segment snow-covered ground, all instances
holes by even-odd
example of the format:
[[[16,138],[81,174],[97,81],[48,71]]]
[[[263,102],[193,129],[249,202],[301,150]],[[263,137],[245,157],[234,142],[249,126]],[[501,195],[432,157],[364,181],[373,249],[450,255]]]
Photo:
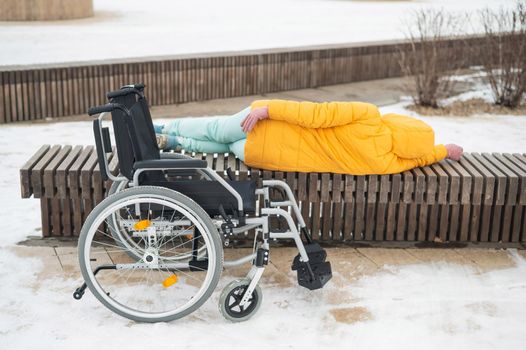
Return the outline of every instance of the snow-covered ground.
[[[495,8],[501,5],[511,5],[514,1],[504,0],[461,0],[379,1],[327,0],[170,0],[143,1],[139,0],[94,0],[95,17],[77,20],[42,22],[0,22],[0,66],[7,65],[80,61],[115,58],[152,56],[300,46],[384,40],[402,38],[403,23],[413,10],[425,7],[443,8],[451,12],[471,14],[476,24],[476,10],[488,7]],[[469,25],[467,30],[474,30]]]
[[[350,264],[340,266],[333,279],[324,289],[312,292],[297,286],[293,274],[289,271],[289,286],[285,287],[271,283],[272,277],[267,272],[263,278],[263,305],[256,316],[247,322],[236,324],[228,323],[221,317],[217,308],[217,292],[195,313],[181,320],[169,323],[147,324],[136,324],[109,312],[88,291],[80,303],[72,299],[71,290],[79,284],[78,280],[57,278],[35,282],[35,275],[43,266],[35,259],[21,259],[4,249],[0,250],[1,269],[0,276],[0,349],[45,349],[55,350],[123,349],[130,350],[150,348],[187,349],[253,349],[337,349],[440,350],[493,349],[522,350],[526,341],[524,322],[526,315],[526,261],[513,250],[510,254],[517,266],[482,273],[468,266],[436,262],[392,267],[388,266],[378,272],[364,276],[354,282],[338,287],[334,281],[361,267]],[[334,309],[350,312],[350,320],[333,318]],[[224,278],[218,287],[218,291],[226,284]],[[37,282],[38,288],[29,287]]]
[[[142,349],[150,347],[187,349],[194,348],[236,349],[250,347],[256,349],[309,349],[314,347],[337,349],[523,349],[526,342],[524,323],[526,316],[526,261],[513,250],[509,253],[515,263],[515,267],[481,272],[468,265],[433,263],[387,267],[343,286],[331,283],[321,291],[311,292],[295,286],[293,273],[288,274],[292,287],[277,286],[271,283],[272,275],[263,278],[264,305],[254,319],[242,324],[230,324],[222,319],[216,307],[218,292],[195,314],[177,322],[157,324],[135,324],[110,313],[87,292],[82,302],[73,301],[71,290],[79,284],[79,279],[57,277],[38,281],[36,277],[43,267],[39,259],[18,257],[14,252],[14,244],[30,235],[38,235],[40,224],[38,200],[20,199],[18,169],[42,143],[73,144],[92,144],[91,126],[88,121],[26,125],[0,125],[0,196],[2,233],[0,243],[0,349]],[[489,152],[526,152],[526,116],[419,117],[434,126],[438,142],[452,142],[462,144],[466,151]],[[365,310],[363,317],[349,323],[339,322],[330,313],[335,308]],[[407,102],[381,108],[383,113],[396,112],[416,115],[404,109]],[[361,267],[350,264],[335,270],[335,280]],[[335,296],[340,300],[334,303]]]

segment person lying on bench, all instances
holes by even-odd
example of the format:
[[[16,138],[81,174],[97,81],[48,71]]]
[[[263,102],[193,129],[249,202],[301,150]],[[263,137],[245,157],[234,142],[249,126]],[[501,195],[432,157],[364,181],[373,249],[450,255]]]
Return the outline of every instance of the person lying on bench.
[[[282,100],[256,100],[249,107],[234,115],[227,117],[178,118],[166,125],[155,125],[158,143],[161,149],[170,150],[184,149],[188,152],[221,153],[232,152],[249,166],[268,170],[310,172],[327,172],[358,175],[398,173],[409,169],[434,163],[446,158],[459,161],[464,149],[456,144],[434,145],[434,130],[421,120],[401,115],[389,114],[382,116],[375,105],[361,102],[329,102],[319,103]]]

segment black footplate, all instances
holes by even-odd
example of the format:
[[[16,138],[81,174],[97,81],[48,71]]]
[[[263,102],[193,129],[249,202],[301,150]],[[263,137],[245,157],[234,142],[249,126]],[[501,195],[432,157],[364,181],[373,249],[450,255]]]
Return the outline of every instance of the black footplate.
[[[299,253],[294,259],[292,266],[292,271],[297,270],[298,284],[310,290],[314,290],[322,288],[332,277],[332,272],[330,262],[326,262],[327,252],[316,243],[306,244],[305,247],[306,251],[309,258],[308,262],[301,262]]]

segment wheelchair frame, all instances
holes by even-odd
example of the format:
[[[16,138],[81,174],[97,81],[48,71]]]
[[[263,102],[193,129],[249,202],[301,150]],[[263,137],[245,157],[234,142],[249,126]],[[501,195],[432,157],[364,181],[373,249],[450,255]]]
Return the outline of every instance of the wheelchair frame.
[[[245,279],[250,282],[244,293],[240,303],[241,306],[247,304],[258,284],[270,259],[270,239],[293,239],[299,253],[294,260],[292,269],[297,270],[299,284],[312,290],[323,287],[332,276],[329,262],[325,262],[326,252],[312,240],[291,189],[286,182],[278,180],[262,180],[263,187],[255,189],[255,195],[264,197],[259,210],[259,216],[245,217],[243,199],[237,190],[212,169],[203,164],[203,161],[181,155],[164,157],[161,153],[160,159],[149,159],[143,167],[134,145],[134,169],[132,179],[123,175],[116,176],[109,172],[107,153],[111,152],[112,147],[108,129],[102,127],[104,119],[109,113],[118,110],[122,111],[133,124],[133,115],[128,107],[119,103],[112,103],[90,109],[87,114],[94,115],[99,114],[94,123],[94,131],[102,179],[109,179],[116,183],[116,192],[124,181],[129,187],[136,188],[141,186],[141,175],[159,173],[165,176],[166,172],[195,171],[212,181],[216,181],[236,199],[238,215],[227,216],[225,210],[220,210],[221,218],[210,218],[222,237],[223,244],[227,247],[230,238],[252,229],[256,229],[255,242],[261,233],[260,241],[255,245],[252,253],[236,260],[224,261],[223,267],[233,267],[252,261],[252,266]],[[112,101],[129,94],[136,94],[143,97],[144,84],[123,86],[120,90],[108,93],[108,98]],[[272,215],[285,218],[289,229],[283,231],[271,231],[269,224],[269,220]],[[286,200],[271,201],[269,188],[276,188],[285,193]],[[86,282],[76,290],[73,296],[77,299],[81,298],[87,286]],[[287,208],[292,208],[298,222],[297,226]],[[303,244],[301,233],[305,236],[308,245]],[[130,134],[135,132],[132,124]],[[100,269],[111,269],[110,265]],[[116,264],[115,268],[125,268]],[[150,118],[148,112],[145,118]],[[230,318],[231,322],[238,320]],[[94,274],[99,271],[98,267]],[[131,135],[133,145],[133,135]]]

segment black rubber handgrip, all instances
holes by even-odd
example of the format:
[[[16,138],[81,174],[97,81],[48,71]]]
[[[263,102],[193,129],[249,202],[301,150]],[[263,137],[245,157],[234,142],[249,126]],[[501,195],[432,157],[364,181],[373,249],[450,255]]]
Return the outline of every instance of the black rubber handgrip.
[[[111,99],[116,97],[125,96],[131,93],[140,93],[144,89],[145,85],[141,83],[139,84],[132,84],[121,87],[121,89],[113,91],[108,92],[106,95],[108,99]]]
[[[88,115],[92,116],[98,114],[105,112],[109,112],[113,111],[116,108],[114,103],[109,103],[104,105],[89,108],[88,111]]]
[[[136,83],[138,84],[132,84],[124,85],[120,87],[121,90],[124,89],[132,88],[137,90],[141,91],[145,88],[145,84],[141,83]]]
[[[106,94],[107,98],[110,100],[116,97],[125,96],[131,93],[135,93],[135,89],[130,87],[128,88],[121,89],[119,90],[111,91]]]

